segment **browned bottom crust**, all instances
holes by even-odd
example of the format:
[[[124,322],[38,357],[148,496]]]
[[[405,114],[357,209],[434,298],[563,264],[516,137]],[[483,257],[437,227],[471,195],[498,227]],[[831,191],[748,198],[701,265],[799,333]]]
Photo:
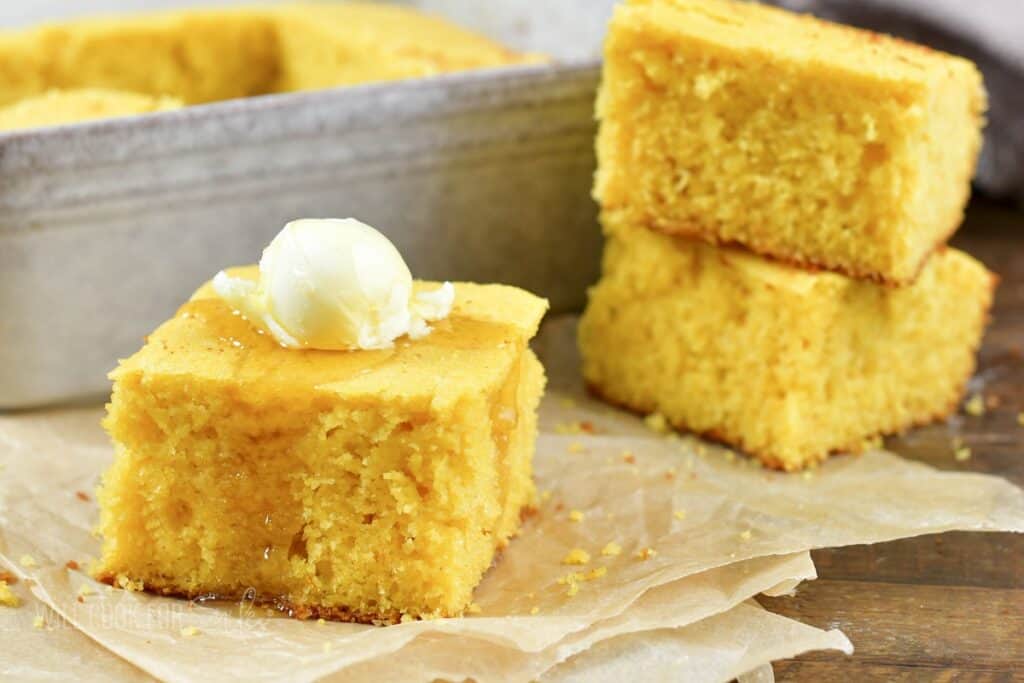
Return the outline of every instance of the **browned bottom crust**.
[[[858,455],[864,451],[864,442],[872,439],[902,434],[910,429],[923,426],[945,419],[956,410],[966,390],[967,381],[973,374],[974,366],[963,381],[961,381],[954,400],[944,409],[933,414],[919,418],[897,428],[870,433],[859,439],[854,443],[834,448],[824,453],[811,454],[801,465],[786,466],[780,458],[768,451],[751,449],[743,443],[743,439],[716,428],[701,431],[691,429],[684,424],[672,424],[673,428],[680,431],[685,431],[708,441],[738,449],[747,455],[755,458],[764,464],[767,468],[779,471],[795,472],[819,464],[834,455]],[[608,397],[598,386],[588,381],[585,384],[588,392],[605,403],[643,417],[650,412]]]
[[[292,602],[283,596],[261,596],[252,588],[241,593],[235,592],[220,593],[193,591],[184,591],[175,586],[146,583],[143,591],[155,595],[185,599],[196,603],[217,602],[237,602],[255,606],[272,608],[290,617],[298,619],[317,619],[373,625],[388,625],[398,623],[403,615],[396,611],[367,614],[354,612],[345,607],[331,607],[315,605],[305,605]],[[106,573],[94,575],[93,579],[117,587],[116,575]]]
[[[399,623],[405,615],[398,610],[370,613],[358,613],[344,607],[336,607],[295,603],[282,596],[259,596],[253,587],[241,593],[220,593],[193,591],[183,591],[172,585],[158,585],[147,582],[144,586],[144,592],[162,596],[179,598],[201,603],[218,601],[227,602],[240,602],[255,606],[272,608],[290,617],[303,620],[316,619],[381,626]],[[511,539],[498,543],[491,566],[492,569],[500,560]],[[106,573],[94,575],[94,579],[112,586],[117,586],[116,578],[117,574]],[[538,508],[533,505],[526,505],[520,511],[520,519],[524,521],[538,513]],[[461,617],[462,611],[449,613],[443,612],[431,616],[442,617]],[[411,617],[418,620],[423,617]],[[518,529],[513,537],[519,534]]]

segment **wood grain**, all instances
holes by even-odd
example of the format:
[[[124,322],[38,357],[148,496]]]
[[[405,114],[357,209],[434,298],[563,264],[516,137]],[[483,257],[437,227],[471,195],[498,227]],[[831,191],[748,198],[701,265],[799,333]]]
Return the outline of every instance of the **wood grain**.
[[[1024,535],[953,533],[881,544],[816,551],[813,555],[821,578],[802,586],[795,597],[760,599],[769,609],[823,628],[841,628],[853,641],[857,651],[850,658],[836,653],[814,653],[775,664],[776,676],[779,681],[934,681],[981,682],[1024,681]],[[983,416],[959,414],[944,423],[930,426],[887,441],[888,449],[943,469],[993,473],[1024,487],[1024,430],[1017,418],[1024,410],[1024,213],[1013,207],[976,199],[952,244],[973,254],[1001,277],[993,310],[993,319],[979,355],[978,371],[969,388],[991,402]],[[958,438],[973,451],[970,460],[958,463],[953,456],[953,438]]]

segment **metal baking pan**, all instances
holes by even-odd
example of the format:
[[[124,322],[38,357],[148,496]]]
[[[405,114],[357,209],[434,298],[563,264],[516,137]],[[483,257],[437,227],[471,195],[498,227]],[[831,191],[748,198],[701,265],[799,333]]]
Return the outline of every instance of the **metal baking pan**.
[[[301,216],[356,216],[380,228],[398,245],[417,278],[511,282],[550,298],[555,312],[581,306],[586,286],[597,278],[600,238],[589,193],[593,170],[593,97],[599,74],[595,63],[466,72],[427,79],[238,100],[128,118],[0,135],[0,409],[13,409],[103,395],[109,389],[105,373],[141,345],[143,336],[172,314],[195,287],[226,265],[258,261],[261,249],[286,221]]]

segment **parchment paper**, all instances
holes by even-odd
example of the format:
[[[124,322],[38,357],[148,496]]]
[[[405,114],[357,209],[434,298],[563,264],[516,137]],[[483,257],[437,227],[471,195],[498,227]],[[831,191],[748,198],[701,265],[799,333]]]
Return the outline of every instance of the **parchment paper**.
[[[61,681],[73,676],[78,680],[100,683],[112,682],[133,683],[153,680],[150,676],[99,646],[34,597],[23,581],[12,587],[22,602],[18,608],[0,608],[0,679],[25,683],[32,681]]]
[[[437,678],[523,681],[548,676],[614,676],[623,661],[657,676],[658,667],[674,666],[696,680],[724,680],[809,647],[850,648],[844,635],[813,630],[740,603],[759,593],[785,591],[814,574],[806,553],[813,548],[880,541],[951,529],[1024,531],[1024,492],[1001,479],[982,475],[940,472],[884,452],[836,458],[809,477],[764,471],[744,458],[694,440],[654,433],[638,419],[589,400],[580,393],[573,339],[574,318],[549,321],[537,345],[550,374],[552,388],[541,408],[542,428],[535,465],[543,503],[474,595],[481,612],[468,618],[403,624],[388,628],[292,621],[251,605],[197,605],[184,601],[107,589],[64,565],[72,559],[84,567],[99,545],[89,532],[97,514],[90,493],[111,455],[95,408],[0,416],[0,522],[0,560],[20,576],[34,578],[33,593],[94,640],[151,674],[169,681],[220,678],[312,680],[335,674],[354,680],[398,676],[416,681]],[[584,567],[561,564],[569,551],[579,548],[591,555]],[[605,576],[566,582],[567,574],[605,568]],[[610,542],[622,549],[618,555],[601,554]],[[39,567],[24,567],[22,556],[30,555]]]
[[[850,653],[852,649],[847,639],[839,631],[824,631],[766,611],[753,601],[685,628],[631,634],[604,641],[581,656],[568,661],[550,672],[544,680],[560,683],[618,683],[622,681],[652,681],[731,680],[752,669],[755,663],[792,657],[810,650],[835,649]]]

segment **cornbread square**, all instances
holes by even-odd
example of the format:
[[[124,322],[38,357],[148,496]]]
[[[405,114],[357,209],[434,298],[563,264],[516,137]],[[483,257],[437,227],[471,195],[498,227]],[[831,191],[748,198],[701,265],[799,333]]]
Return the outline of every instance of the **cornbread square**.
[[[620,212],[624,221],[717,244],[738,244],[778,260],[896,284],[913,282],[929,255],[953,233],[961,221],[979,149],[986,99],[979,70],[969,61],[906,42],[751,3],[722,0],[632,0],[616,8],[606,43],[603,78],[597,108],[600,125],[595,195],[606,212]]]
[[[386,624],[407,617],[457,616],[466,608],[481,577],[519,527],[521,515],[535,499],[531,468],[536,432],[536,410],[544,385],[543,369],[527,345],[546,308],[546,301],[514,287],[459,283],[453,313],[420,340],[401,339],[389,350],[341,352],[285,349],[228,308],[207,285],[149,337],[145,346],[112,373],[114,388],[105,423],[117,451],[98,492],[103,553],[93,572],[101,580],[170,595],[246,598],[280,607],[293,615]],[[255,277],[255,269],[233,269],[232,274]]]
[[[606,247],[603,278],[593,289],[578,331],[585,380],[594,391],[612,402],[642,413],[661,413],[673,425],[737,446],[774,468],[796,470],[822,460],[833,451],[860,451],[876,437],[942,418],[954,410],[973,369],[995,284],[994,276],[967,254],[950,248],[935,253],[914,285],[892,288],[827,272],[807,272],[738,250],[710,246],[698,241],[663,235],[641,227],[617,225]]]

